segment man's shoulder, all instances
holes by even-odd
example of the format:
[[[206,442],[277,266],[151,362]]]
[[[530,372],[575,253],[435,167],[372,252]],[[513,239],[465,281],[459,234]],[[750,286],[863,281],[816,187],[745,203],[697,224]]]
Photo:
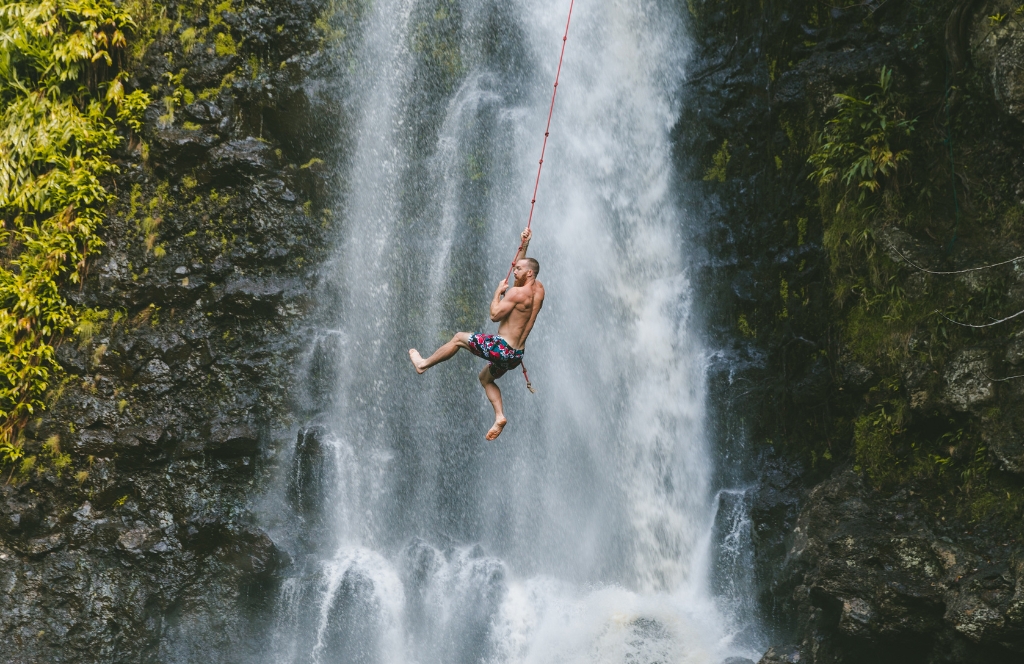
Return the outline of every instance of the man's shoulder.
[[[519,301],[531,298],[531,296],[527,289],[523,287],[513,287],[507,290],[504,298],[514,301]]]

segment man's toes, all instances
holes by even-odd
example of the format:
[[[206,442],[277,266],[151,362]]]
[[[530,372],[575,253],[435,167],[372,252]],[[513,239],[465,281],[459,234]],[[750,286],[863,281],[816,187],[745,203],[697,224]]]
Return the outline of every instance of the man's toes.
[[[507,423],[507,420],[503,420],[497,421],[495,423],[488,431],[485,437],[488,441],[494,440],[501,434],[504,427]]]
[[[425,372],[425,370],[422,366],[423,360],[419,352],[415,349],[410,349],[409,352],[410,359],[413,363],[414,367],[418,374],[421,374]]]

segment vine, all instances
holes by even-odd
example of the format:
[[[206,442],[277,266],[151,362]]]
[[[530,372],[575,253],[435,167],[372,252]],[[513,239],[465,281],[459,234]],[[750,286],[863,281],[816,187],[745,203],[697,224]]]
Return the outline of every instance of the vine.
[[[103,245],[97,232],[112,197],[103,182],[118,171],[110,152],[122,142],[119,126],[135,132],[141,127],[141,113],[151,102],[146,92],[125,92],[127,34],[136,27],[131,16],[109,0],[39,0],[0,4],[0,245],[6,250],[0,257],[0,466],[16,462],[24,456],[20,431],[30,417],[45,407],[44,397],[61,373],[54,351],[68,333],[81,333],[95,317],[67,301],[60,289],[81,282],[87,258]]]

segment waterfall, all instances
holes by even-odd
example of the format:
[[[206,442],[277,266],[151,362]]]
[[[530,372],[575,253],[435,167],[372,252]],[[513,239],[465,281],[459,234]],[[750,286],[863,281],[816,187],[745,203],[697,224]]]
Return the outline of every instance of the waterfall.
[[[465,352],[417,377],[405,353],[412,346],[428,354],[458,331],[494,331],[485,314],[492,291],[507,267],[526,217],[568,3],[539,0],[375,0],[361,19],[355,59],[346,65],[355,120],[339,207],[337,244],[319,295],[324,323],[308,359],[303,382],[317,413],[284,461],[279,499],[268,500],[268,528],[293,556],[277,600],[268,661],[332,663],[686,662],[719,664],[728,656],[754,654],[734,637],[745,628],[743,584],[716,582],[742,554],[746,503],[741,493],[712,487],[713,461],[705,425],[705,370],[709,353],[699,337],[687,275],[686,217],[674,192],[671,129],[678,117],[687,43],[680,3],[645,0],[592,0],[576,4],[537,208],[532,253],[548,295],[524,356],[539,394],[529,395],[517,370],[500,379],[509,424],[497,442],[483,440],[494,417],[476,378],[483,362]]]

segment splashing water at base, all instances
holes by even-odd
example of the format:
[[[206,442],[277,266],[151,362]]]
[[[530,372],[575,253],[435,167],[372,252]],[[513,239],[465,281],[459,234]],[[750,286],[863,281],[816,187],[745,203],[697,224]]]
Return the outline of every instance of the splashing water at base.
[[[495,444],[482,441],[493,416],[475,377],[482,363],[465,352],[417,377],[404,354],[411,345],[428,353],[457,331],[493,330],[485,317],[489,298],[524,225],[567,6],[547,0],[377,0],[363,18],[351,103],[357,111],[335,259],[328,265],[322,300],[329,324],[313,350],[320,385],[327,365],[329,402],[299,436],[277,506],[266,516],[276,539],[289,548],[294,560],[275,607],[277,624],[267,661],[421,663],[719,662],[744,650],[732,640],[750,618],[713,591],[749,592],[742,584],[714,584],[709,573],[728,574],[721,561],[742,560],[745,501],[730,502],[727,558],[717,556],[712,465],[703,425],[705,353],[693,328],[683,229],[686,221],[674,198],[670,132],[677,116],[687,45],[678,3],[625,0],[581,1],[575,10],[536,215],[533,247],[548,297],[524,356],[539,394],[529,396],[515,371],[500,380],[510,424]]]

